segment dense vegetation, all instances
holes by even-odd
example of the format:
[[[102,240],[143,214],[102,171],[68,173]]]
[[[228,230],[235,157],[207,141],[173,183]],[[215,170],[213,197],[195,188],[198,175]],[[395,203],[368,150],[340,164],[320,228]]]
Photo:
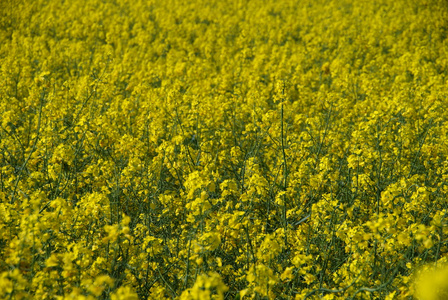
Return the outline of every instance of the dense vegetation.
[[[448,292],[447,246],[448,170],[448,5],[446,1],[260,0],[78,0],[4,0],[0,5],[0,299],[9,299],[333,299],[442,299]]]

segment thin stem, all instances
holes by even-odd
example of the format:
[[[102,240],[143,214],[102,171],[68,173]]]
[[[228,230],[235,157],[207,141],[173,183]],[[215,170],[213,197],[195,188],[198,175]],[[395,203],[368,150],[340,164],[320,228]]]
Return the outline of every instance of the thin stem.
[[[17,191],[18,184],[20,180],[22,174],[25,168],[32,155],[36,150],[37,148],[37,144],[39,139],[40,133],[41,120],[42,114],[43,104],[45,96],[45,90],[44,90],[41,97],[40,101],[39,110],[38,120],[36,132],[36,136],[34,140],[32,148],[30,152],[21,167],[17,176],[16,180],[14,184],[14,189],[11,195],[10,205],[11,204],[13,204],[15,200],[15,196]]]
[[[284,192],[282,196],[283,197],[282,218],[284,229],[285,247],[288,243],[287,242],[287,223],[286,212],[287,198],[286,193],[287,189],[288,169],[286,158],[285,145],[284,120],[284,101],[285,89],[284,85],[282,90],[281,109],[281,143],[283,162],[283,169],[284,173],[283,180],[283,190]]]

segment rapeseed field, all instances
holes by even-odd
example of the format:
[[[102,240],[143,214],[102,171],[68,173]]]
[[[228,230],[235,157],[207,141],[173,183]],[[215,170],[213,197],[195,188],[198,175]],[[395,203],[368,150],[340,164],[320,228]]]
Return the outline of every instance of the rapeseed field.
[[[0,11],[0,299],[448,299],[448,4],[446,0],[274,0],[1,0]]]

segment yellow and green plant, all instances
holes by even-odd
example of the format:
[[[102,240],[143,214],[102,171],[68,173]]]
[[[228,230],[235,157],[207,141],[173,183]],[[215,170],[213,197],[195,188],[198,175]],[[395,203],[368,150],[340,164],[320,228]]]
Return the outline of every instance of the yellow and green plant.
[[[448,3],[444,0],[339,0],[191,0],[2,0],[0,4],[0,299],[419,299],[426,300],[445,299],[448,292],[448,109]]]

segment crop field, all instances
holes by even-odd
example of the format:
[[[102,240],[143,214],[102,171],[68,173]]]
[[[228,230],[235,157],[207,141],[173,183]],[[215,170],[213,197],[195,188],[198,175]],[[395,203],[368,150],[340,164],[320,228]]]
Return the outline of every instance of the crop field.
[[[405,299],[448,300],[448,2],[444,0],[80,0],[0,0],[0,299]]]

